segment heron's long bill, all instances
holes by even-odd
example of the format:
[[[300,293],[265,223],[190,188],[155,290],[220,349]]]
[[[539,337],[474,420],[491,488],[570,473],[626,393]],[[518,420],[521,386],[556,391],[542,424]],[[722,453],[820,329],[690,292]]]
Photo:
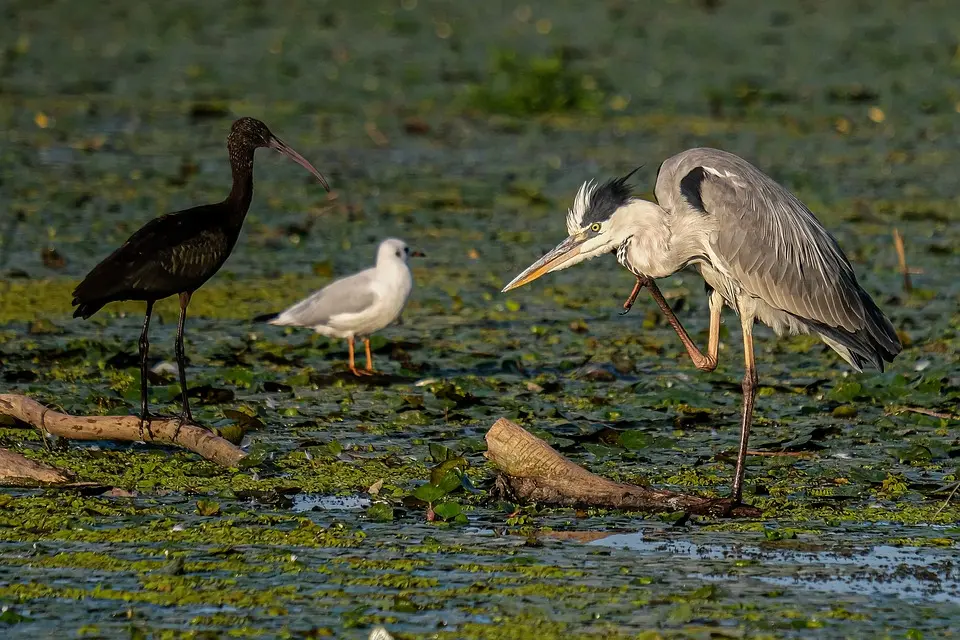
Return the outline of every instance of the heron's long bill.
[[[311,172],[320,182],[325,189],[329,192],[330,188],[325,178],[313,165],[297,152],[275,136],[270,138],[269,146],[274,149],[287,156]]]
[[[587,238],[579,235],[569,237],[516,277],[500,291],[505,292],[519,287],[535,280],[547,273],[560,269],[563,265],[576,257],[580,254],[581,246]]]

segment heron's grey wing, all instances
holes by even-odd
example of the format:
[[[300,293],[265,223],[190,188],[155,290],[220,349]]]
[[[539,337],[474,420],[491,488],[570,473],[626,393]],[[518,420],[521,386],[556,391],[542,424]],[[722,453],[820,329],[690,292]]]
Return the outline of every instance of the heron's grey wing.
[[[730,154],[724,154],[714,163],[695,167],[679,179],[680,196],[692,208],[716,218],[715,232],[708,239],[716,266],[730,275],[746,293],[763,300],[771,306],[822,327],[853,335],[865,329],[874,342],[891,356],[900,351],[899,340],[889,322],[859,285],[851,265],[834,239],[824,228],[809,209],[792,194],[750,164]]]
[[[277,316],[279,321],[305,326],[315,326],[325,324],[333,317],[338,315],[359,313],[376,303],[377,296],[372,286],[373,270],[369,270],[335,281]]]

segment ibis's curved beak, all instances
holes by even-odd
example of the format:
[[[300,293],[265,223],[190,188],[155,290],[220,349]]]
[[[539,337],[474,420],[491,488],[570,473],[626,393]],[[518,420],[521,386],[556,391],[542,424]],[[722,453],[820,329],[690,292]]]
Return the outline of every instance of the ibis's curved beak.
[[[555,248],[525,270],[504,287],[501,292],[505,292],[517,288],[534,280],[547,273],[565,268],[579,261],[570,262],[580,254],[581,246],[589,237],[582,233],[574,236],[570,236]]]
[[[325,189],[329,192],[330,188],[325,178],[313,165],[297,152],[278,138],[272,136],[269,141],[269,147],[274,149],[287,156],[311,172],[320,182]]]

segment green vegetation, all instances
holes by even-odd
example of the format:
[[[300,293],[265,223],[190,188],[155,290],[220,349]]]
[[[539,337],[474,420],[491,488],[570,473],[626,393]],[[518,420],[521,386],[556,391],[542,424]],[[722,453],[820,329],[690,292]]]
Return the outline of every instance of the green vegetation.
[[[398,639],[939,637],[960,612],[955,562],[960,536],[960,469],[958,355],[960,351],[960,203],[955,189],[960,75],[949,27],[960,15],[954,5],[927,12],[911,4],[681,3],[533,3],[494,15],[484,4],[365,0],[357,12],[325,3],[298,3],[284,12],[256,2],[103,3],[95,13],[80,4],[12,1],[0,30],[0,392],[17,392],[76,414],[130,413],[139,406],[136,349],[143,305],[115,303],[87,322],[71,319],[70,293],[81,276],[148,218],[225,195],[229,178],[223,141],[233,116],[257,115],[327,174],[336,193],[329,197],[295,167],[259,151],[255,199],[235,254],[192,301],[186,340],[195,416],[251,451],[242,469],[223,469],[184,452],[136,445],[51,441],[0,420],[0,445],[75,472],[83,487],[0,491],[0,635],[7,637],[356,637],[383,623]],[[756,335],[761,388],[750,449],[746,499],[764,511],[757,521],[727,521],[515,504],[494,492],[482,436],[501,415],[523,424],[578,463],[611,479],[719,496],[727,491],[737,437],[742,367],[736,318],[726,311],[718,371],[694,370],[673,331],[642,297],[623,319],[616,314],[634,281],[611,260],[597,260],[502,296],[502,285],[565,235],[563,215],[582,180],[622,174],[643,162],[636,189],[649,198],[660,160],[693,144],[726,147],[760,164],[809,204],[849,254],[859,279],[896,323],[906,350],[886,372],[854,373],[815,338]],[[252,316],[283,307],[336,276],[370,264],[379,238],[401,236],[429,257],[413,263],[416,287],[402,323],[373,339],[382,378],[358,380],[345,371],[346,345],[310,333],[251,324]],[[159,413],[177,412],[179,386],[171,372],[175,300],[158,304],[151,337],[151,404]],[[694,339],[705,343],[708,313],[699,277],[684,272],[661,283]],[[904,236],[914,289],[905,292],[891,237],[893,227]]]

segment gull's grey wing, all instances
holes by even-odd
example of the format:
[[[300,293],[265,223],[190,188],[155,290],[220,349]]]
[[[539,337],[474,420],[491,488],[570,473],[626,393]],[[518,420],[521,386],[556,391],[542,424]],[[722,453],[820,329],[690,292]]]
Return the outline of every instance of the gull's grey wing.
[[[666,161],[658,178],[656,193],[659,201],[675,211],[682,207],[714,218],[709,245],[720,270],[729,274],[743,291],[830,334],[837,333],[852,337],[864,330],[873,344],[891,357],[900,351],[900,343],[890,323],[858,283],[851,265],[836,242],[807,207],[791,193],[746,161],[732,154],[712,149],[692,149]]]
[[[336,281],[332,283],[284,311],[277,318],[277,324],[293,324],[303,326],[315,326],[325,324],[333,317],[338,315],[359,313],[375,304],[377,296],[372,287],[373,273],[372,269]]]

